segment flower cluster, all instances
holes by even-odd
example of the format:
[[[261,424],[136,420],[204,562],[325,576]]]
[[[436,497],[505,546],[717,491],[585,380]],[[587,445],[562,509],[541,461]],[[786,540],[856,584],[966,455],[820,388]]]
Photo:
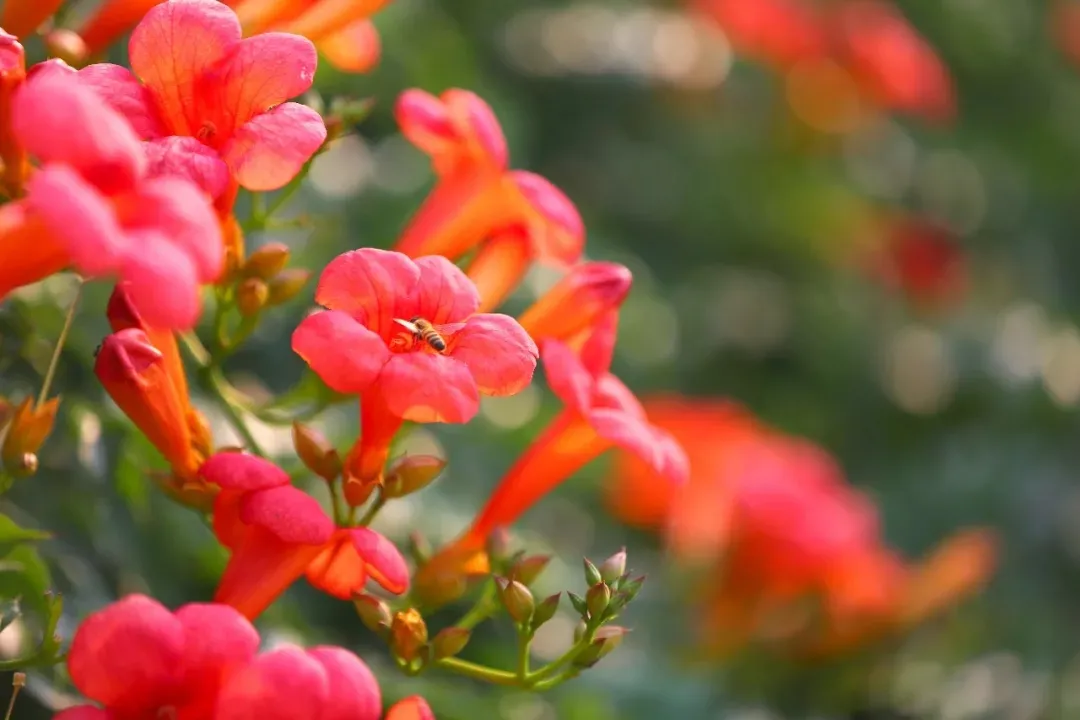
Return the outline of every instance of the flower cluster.
[[[650,421],[672,433],[689,454],[691,481],[677,491],[658,481],[653,470],[631,455],[623,455],[614,469],[607,496],[610,509],[628,523],[660,531],[677,560],[707,570],[701,592],[700,629],[709,652],[728,654],[753,643],[763,643],[782,653],[813,657],[837,653],[905,631],[978,589],[989,577],[995,560],[995,539],[988,530],[970,529],[953,536],[917,565],[908,564],[883,542],[876,509],[867,497],[846,483],[840,468],[824,450],[805,440],[788,436],[764,425],[743,408],[731,402],[696,400],[672,396],[648,399],[646,407]]]

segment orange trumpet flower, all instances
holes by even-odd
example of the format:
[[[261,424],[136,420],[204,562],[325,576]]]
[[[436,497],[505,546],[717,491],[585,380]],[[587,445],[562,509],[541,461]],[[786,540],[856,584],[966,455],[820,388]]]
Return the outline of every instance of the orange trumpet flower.
[[[551,183],[534,173],[508,170],[508,154],[505,137],[490,107],[474,93],[457,89],[446,90],[439,98],[417,89],[404,91],[396,104],[395,113],[404,136],[430,156],[438,179],[435,187],[406,227],[394,249],[413,257],[437,253],[454,261],[485,240],[496,241],[490,248],[481,248],[468,273],[479,285],[485,308],[494,308],[519,281],[533,259],[568,266],[579,258],[584,244],[584,226],[571,201]]]
[[[7,32],[20,38],[24,38],[32,34],[51,17],[63,4],[64,0],[5,0],[0,15],[0,26]]]

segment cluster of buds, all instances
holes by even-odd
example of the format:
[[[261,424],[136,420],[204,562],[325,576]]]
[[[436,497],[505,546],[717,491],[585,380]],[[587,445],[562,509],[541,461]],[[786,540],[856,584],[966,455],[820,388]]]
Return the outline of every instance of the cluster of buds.
[[[632,577],[626,569],[626,553],[624,548],[597,566],[587,559],[584,560],[584,575],[588,589],[584,598],[573,593],[568,593],[571,603],[581,619],[574,635],[578,642],[588,639],[587,648],[573,659],[573,664],[580,668],[589,668],[618,647],[629,630],[623,626],[610,625],[638,594],[645,580],[645,576]]]
[[[225,282],[232,287],[237,309],[243,318],[255,318],[266,308],[280,305],[294,298],[304,288],[311,276],[310,270],[299,268],[289,268],[290,250],[284,243],[270,242],[257,249],[232,273],[228,275]]]

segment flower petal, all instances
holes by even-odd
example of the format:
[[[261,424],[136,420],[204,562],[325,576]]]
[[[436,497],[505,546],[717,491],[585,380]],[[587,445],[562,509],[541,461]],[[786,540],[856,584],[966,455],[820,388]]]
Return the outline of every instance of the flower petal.
[[[320,147],[326,138],[326,128],[322,117],[314,110],[298,103],[285,102],[264,113],[258,115],[237,129],[221,151],[237,182],[246,189],[257,192],[276,190],[290,182]]]
[[[439,98],[421,89],[413,88],[403,91],[399,96],[394,107],[395,118],[404,136],[419,149],[431,156],[451,151],[459,140],[456,130],[451,122],[446,106]]]
[[[164,122],[174,134],[195,136],[200,129],[195,114],[197,84],[205,72],[224,57],[231,47],[241,40],[241,28],[235,14],[228,6],[213,0],[169,0],[149,10],[132,33],[129,42],[129,59],[132,70],[153,93]]]
[[[381,52],[381,42],[378,32],[371,21],[365,19],[356,21],[328,35],[317,40],[316,45],[319,51],[331,65],[340,71],[354,73],[366,73],[374,69],[380,60]]]
[[[456,88],[452,88],[443,93],[441,98],[446,105],[449,118],[465,142],[469,154],[474,160],[498,169],[505,169],[508,163],[508,150],[506,140],[499,122],[491,108],[486,102],[473,92]]]
[[[44,163],[59,162],[72,166],[86,179],[101,189],[112,191],[129,188],[144,172],[146,162],[141,143],[129,124],[119,113],[104,105],[101,97],[91,89],[83,86],[73,72],[49,72],[34,74],[16,94],[12,109],[12,132],[25,149]]]
[[[256,491],[246,494],[240,504],[240,518],[244,523],[265,528],[285,542],[310,545],[321,545],[329,541],[334,531],[334,524],[316,500],[302,491],[290,485],[285,485]]]
[[[35,282],[63,269],[69,264],[67,252],[47,230],[43,220],[29,210],[27,203],[22,201],[6,203],[0,207],[0,300],[13,289]]]
[[[442,324],[461,321],[476,311],[480,301],[479,294],[475,286],[462,270],[445,257],[440,255],[431,255],[416,259],[415,264],[420,270],[420,280],[414,291],[415,313],[435,324]]]
[[[372,248],[361,248],[338,256],[327,265],[322,274],[315,295],[316,302],[327,308],[348,313],[377,334],[384,335],[395,326],[394,322],[397,300],[408,297],[420,280],[420,268],[402,253]]]
[[[571,349],[563,343],[555,340],[547,340],[540,343],[540,351],[548,384],[553,393],[569,408],[582,413],[590,408],[595,387],[595,380]]]
[[[357,552],[346,530],[339,530],[332,541],[309,564],[305,573],[308,583],[332,596],[344,600],[349,600],[354,592],[362,590],[367,579],[367,572],[363,561]]]
[[[365,663],[354,654],[340,647],[318,646],[307,650],[308,655],[316,660],[324,667],[329,683],[329,696],[333,700],[324,707],[320,720],[379,720],[382,709],[381,691],[374,675]]]
[[[297,718],[322,718],[324,709],[330,705],[328,673],[320,662],[297,646],[285,645],[258,656],[247,665],[232,675],[222,688],[215,710],[214,720],[291,720]]]
[[[95,63],[78,70],[78,77],[82,84],[95,90],[108,104],[125,118],[139,137],[144,140],[160,138],[167,133],[155,106],[152,94],[126,67],[110,63]]]
[[[590,424],[600,436],[635,454],[656,472],[671,482],[682,485],[687,481],[689,474],[689,463],[685,452],[679,443],[667,432],[651,425],[643,420],[616,409],[601,408],[589,412],[586,416]]]
[[[120,275],[133,302],[148,325],[158,328],[185,330],[192,328],[198,320],[201,304],[199,277],[192,258],[175,245],[161,231],[128,231],[125,238],[127,246],[120,270]]]
[[[72,169],[61,164],[40,168],[29,180],[26,203],[44,223],[52,237],[64,247],[72,262],[82,274],[93,277],[116,271],[122,260],[121,230],[112,208],[103,196]]]
[[[290,485],[290,477],[285,471],[268,460],[249,454],[234,452],[219,452],[206,460],[199,470],[199,476],[207,482],[215,484],[224,489],[251,491],[286,485]]]
[[[125,215],[124,222],[127,226],[153,227],[163,234],[193,262],[200,283],[209,283],[218,279],[224,264],[224,252],[220,226],[216,215],[209,201],[194,184],[183,179],[174,177],[162,177],[142,182],[137,195],[138,206],[136,212]]]
[[[461,331],[454,335],[449,350],[450,355],[467,366],[481,394],[497,396],[512,395],[520,391],[531,382],[537,364],[538,352],[536,345],[514,318],[502,314],[479,314],[469,318]]]
[[[385,589],[395,594],[403,594],[409,587],[409,571],[405,560],[395,545],[382,535],[368,528],[354,528],[349,531],[353,545],[366,565],[370,577]]]
[[[512,171],[510,175],[530,210],[527,224],[536,254],[543,260],[562,265],[571,265],[580,259],[585,244],[585,230],[583,221],[573,202],[551,182],[538,174],[526,171]]]
[[[224,192],[230,180],[229,168],[216,150],[205,145],[193,137],[183,136],[168,136],[147,142],[144,146],[148,163],[147,173],[149,177],[179,177],[191,181],[211,198],[216,198]]]
[[[330,388],[338,392],[348,394],[359,394],[365,391],[377,377],[390,358],[390,352],[385,342],[381,338],[348,314],[335,310],[328,310],[305,317],[292,334],[292,348]]]
[[[393,355],[382,371],[377,382],[383,399],[390,412],[408,421],[427,422],[465,423],[474,417],[479,407],[479,397],[476,384],[466,365],[450,357],[428,353],[414,352]]]
[[[269,32],[244,39],[231,47],[227,53],[214,67],[211,76],[214,88],[206,88],[218,101],[212,111],[219,121],[218,132],[227,132],[238,128],[269,109],[305,92],[311,87],[317,63],[317,53],[311,41],[299,35],[279,32]]]
[[[247,618],[254,619],[268,607],[298,579],[303,576],[305,570],[322,549],[322,545],[300,544],[283,540],[271,530],[257,525],[244,526],[230,539],[232,552],[214,596],[214,602],[230,605]],[[218,519],[216,515],[221,506],[215,504],[215,522]]]
[[[260,640],[258,633],[252,624],[232,607],[215,603],[192,603],[180,607],[174,614],[183,627],[185,641],[184,650],[184,667],[185,687],[194,694],[215,694],[221,682],[229,673],[255,656],[258,651]]]
[[[88,705],[83,705],[66,709],[53,716],[53,720],[119,720],[112,712]]]
[[[160,603],[143,595],[130,595],[88,616],[75,633],[67,663],[72,680],[81,693],[120,714],[129,713],[134,716],[169,703],[179,688],[184,649],[184,635],[181,623]]]

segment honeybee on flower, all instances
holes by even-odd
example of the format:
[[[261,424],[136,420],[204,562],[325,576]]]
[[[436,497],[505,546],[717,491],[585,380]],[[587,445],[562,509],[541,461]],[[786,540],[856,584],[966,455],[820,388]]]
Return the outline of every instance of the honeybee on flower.
[[[437,352],[441,353],[445,351],[447,347],[446,341],[432,323],[419,316],[414,316],[409,322],[395,317],[395,322],[399,323],[413,334],[415,340],[424,342]]]

